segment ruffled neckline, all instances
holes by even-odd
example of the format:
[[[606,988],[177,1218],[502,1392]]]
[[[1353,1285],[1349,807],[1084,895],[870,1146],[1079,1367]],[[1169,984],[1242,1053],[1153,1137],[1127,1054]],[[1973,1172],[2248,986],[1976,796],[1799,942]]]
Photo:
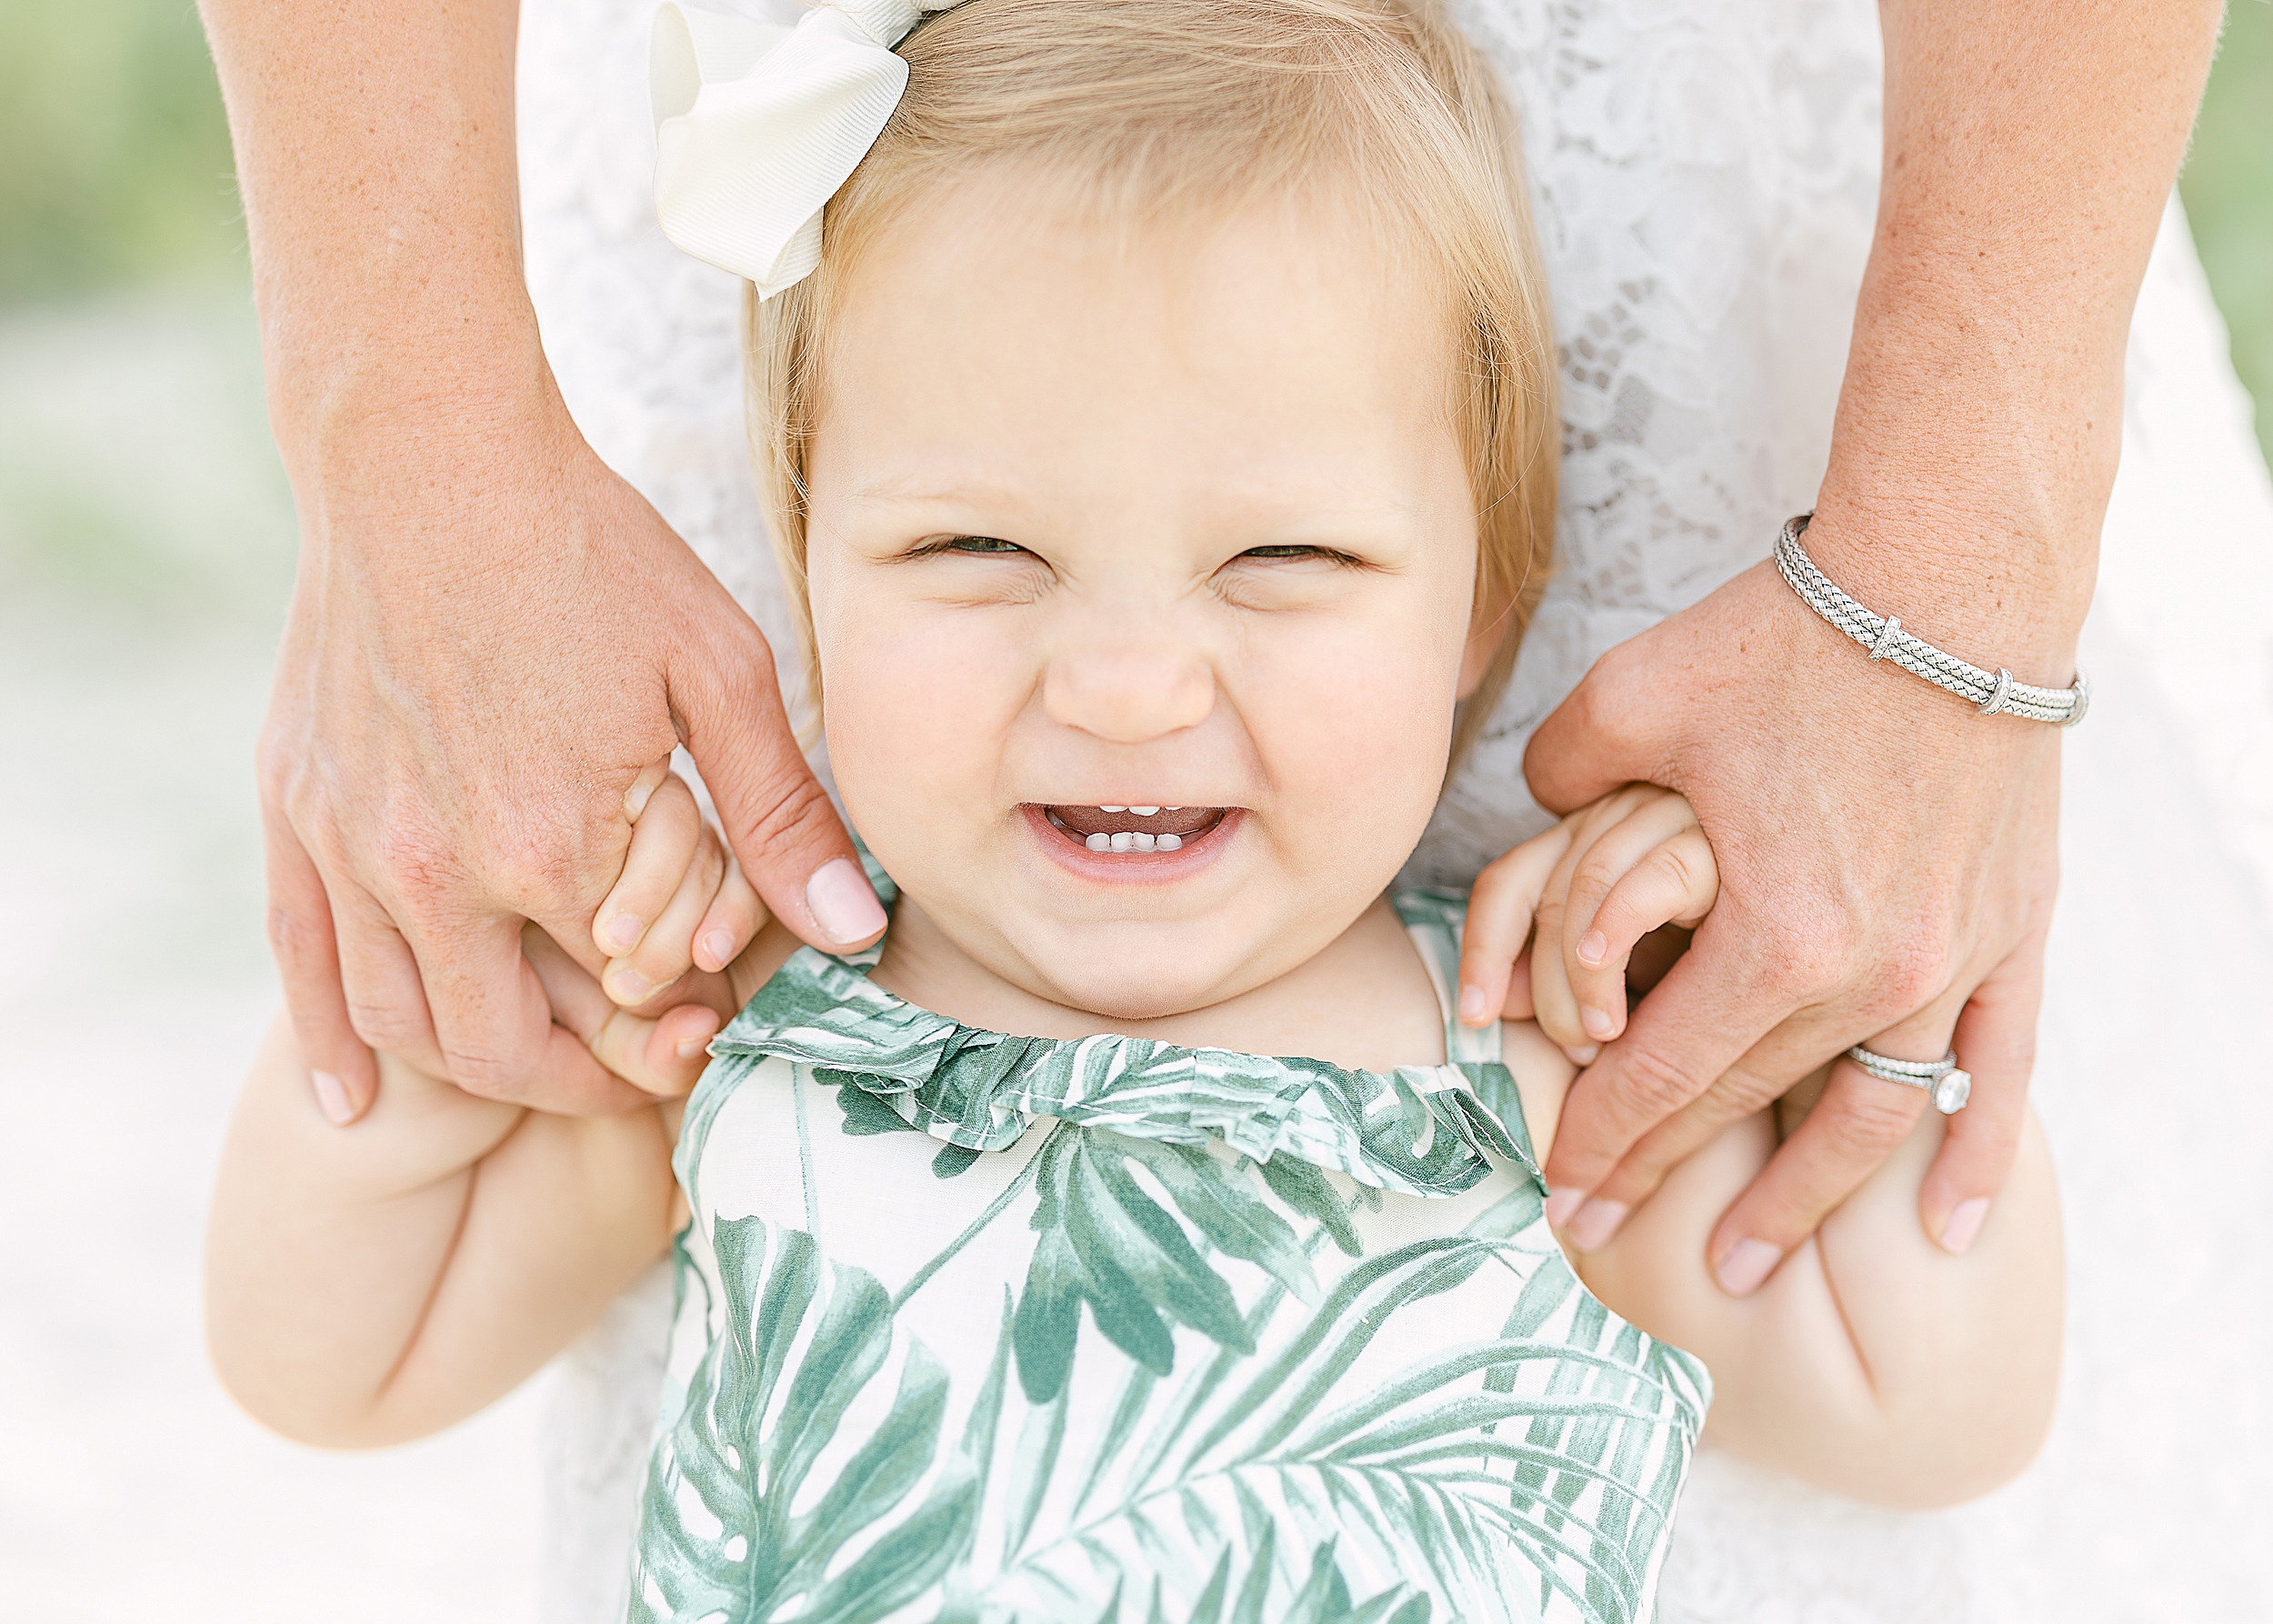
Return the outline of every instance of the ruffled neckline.
[[[1543,1198],[1547,1188],[1531,1151],[1513,1078],[1498,1060],[1461,1060],[1379,1073],[1301,1058],[1269,1058],[1109,1034],[1074,1038],[1015,1037],[982,1030],[915,1006],[872,981],[862,965],[806,947],[794,954],[712,1043],[713,1076],[725,1082],[767,1057],[814,1066],[817,1081],[862,1089],[927,1136],[976,1152],[1006,1150],[1042,1115],[1142,1138],[1197,1145],[1212,1137],[1260,1163],[1282,1153],[1381,1190],[1439,1198],[1467,1191],[1489,1175],[1494,1156],[1522,1168]]]

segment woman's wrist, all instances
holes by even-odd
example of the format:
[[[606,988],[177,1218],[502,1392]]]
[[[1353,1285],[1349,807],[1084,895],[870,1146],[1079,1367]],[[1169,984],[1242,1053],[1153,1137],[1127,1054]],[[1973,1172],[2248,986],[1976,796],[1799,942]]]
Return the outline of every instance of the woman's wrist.
[[[1904,629],[1978,667],[2008,669],[2018,680],[2047,687],[2065,687],[2076,676],[2076,647],[2097,571],[2098,526],[2075,526],[2060,536],[2014,515],[1968,514],[1917,501],[1898,511],[1877,510],[1841,497],[1827,485],[1806,536],[1809,556],[1839,588],[1877,615],[1899,617]]]
[[[2030,358],[2005,346],[1984,344],[1960,355],[1947,342],[1948,326],[1888,312],[1873,321],[1859,316],[1827,467],[1808,531],[1807,549],[1824,573],[1851,596],[1950,653],[2043,687],[2063,687],[2072,678],[2075,647],[2096,581],[2099,533],[2119,451],[2120,375],[2076,356],[2058,389],[2032,386]]]
[[[287,469],[305,507],[330,508],[325,494],[365,483],[401,499],[416,497],[421,461],[460,458],[466,440],[525,436],[566,414],[539,342],[536,324],[524,298],[519,307],[462,312],[446,331],[425,330],[409,323],[341,334],[319,348],[295,347],[272,337],[267,346],[271,422]]]

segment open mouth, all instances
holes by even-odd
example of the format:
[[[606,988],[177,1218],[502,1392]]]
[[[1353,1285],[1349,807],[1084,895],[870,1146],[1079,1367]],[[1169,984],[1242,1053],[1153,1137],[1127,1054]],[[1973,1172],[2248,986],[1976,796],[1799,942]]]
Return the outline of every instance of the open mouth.
[[[1126,855],[1177,852],[1207,837],[1235,808],[1223,807],[1099,806],[1052,804],[1039,807],[1048,824],[1066,837],[1093,852]]]

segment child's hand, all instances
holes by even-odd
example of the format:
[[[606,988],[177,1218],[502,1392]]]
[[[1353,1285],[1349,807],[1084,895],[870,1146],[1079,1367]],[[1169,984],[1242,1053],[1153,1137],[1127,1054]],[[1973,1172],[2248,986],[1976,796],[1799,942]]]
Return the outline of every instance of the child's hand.
[[[626,813],[634,827],[623,871],[595,915],[592,938],[608,961],[599,983],[615,1002],[630,1008],[643,1005],[693,967],[719,972],[743,950],[767,921],[769,916],[716,831],[703,817],[691,790],[665,759],[643,772],[626,796]]]
[[[1463,944],[1459,1010],[1463,1023],[1480,1028],[1496,1018],[1536,1018],[1544,1032],[1582,1066],[1593,1062],[1599,1047],[1623,1031],[1627,1015],[1627,970],[1636,946],[1650,932],[1669,924],[1693,929],[1717,897],[1717,875],[1711,849],[1687,801],[1677,793],[1635,783],[1570,816],[1556,828],[1511,850],[1483,871],[1471,896]]]
[[[706,1003],[684,1003],[653,1016],[641,1016],[616,1006],[595,978],[541,929],[532,925],[523,930],[523,948],[551,1003],[554,1021],[581,1040],[601,1065],[644,1092],[670,1099],[689,1092],[706,1067],[707,1041],[721,1028],[721,1016]]]

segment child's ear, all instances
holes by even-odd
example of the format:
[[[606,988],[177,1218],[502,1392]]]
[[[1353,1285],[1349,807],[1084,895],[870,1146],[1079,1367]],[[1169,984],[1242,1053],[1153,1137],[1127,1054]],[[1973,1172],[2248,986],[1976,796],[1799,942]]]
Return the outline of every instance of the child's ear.
[[[1459,669],[1456,698],[1464,701],[1473,697],[1489,673],[1499,652],[1515,629],[1514,596],[1504,586],[1492,582],[1481,587]]]

